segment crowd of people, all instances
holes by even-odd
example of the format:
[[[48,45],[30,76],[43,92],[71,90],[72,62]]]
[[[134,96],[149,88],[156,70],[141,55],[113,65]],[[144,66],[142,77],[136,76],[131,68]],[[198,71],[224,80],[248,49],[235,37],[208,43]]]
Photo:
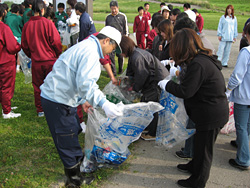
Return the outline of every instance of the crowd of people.
[[[11,9],[4,3],[0,5],[0,101],[2,108],[2,115],[4,119],[21,117],[21,113],[14,113],[10,103],[14,93],[16,72],[20,72],[20,62],[18,53],[21,49],[32,61],[32,83],[34,90],[35,105],[38,118],[45,116],[58,153],[63,163],[67,179],[65,185],[69,187],[77,187],[84,183],[88,184],[92,182],[94,178],[83,176],[80,171],[80,165],[83,160],[83,152],[78,140],[78,134],[87,128],[83,120],[83,111],[87,113],[89,108],[96,107],[101,107],[109,118],[114,118],[122,115],[122,111],[114,104],[108,101],[96,83],[101,73],[100,62],[106,70],[113,84],[118,84],[115,57],[118,56],[118,75],[123,72],[124,57],[128,58],[128,65],[126,73],[133,83],[131,90],[142,93],[141,102],[159,102],[161,90],[165,90],[177,97],[183,98],[186,111],[189,117],[187,128],[196,128],[196,133],[185,142],[185,147],[175,153],[179,158],[191,159],[190,163],[177,165],[178,170],[192,173],[188,179],[177,181],[178,185],[185,187],[204,188],[208,179],[213,157],[213,147],[220,129],[227,123],[229,114],[228,100],[234,102],[234,114],[237,137],[236,141],[231,142],[237,147],[237,154],[236,159],[230,159],[228,164],[243,170],[248,170],[250,166],[249,139],[250,127],[250,98],[249,91],[250,55],[250,18],[245,24],[240,45],[240,53],[227,87],[221,72],[222,67],[227,68],[232,43],[236,41],[237,35],[237,22],[233,5],[228,5],[220,19],[217,34],[219,41],[218,53],[203,32],[204,19],[197,9],[191,10],[191,6],[188,2],[183,5],[184,12],[170,4],[160,3],[160,10],[152,15],[149,13],[150,5],[146,3],[138,8],[138,16],[134,17],[133,34],[136,39],[137,45],[129,36],[127,18],[125,14],[120,12],[117,0],[109,3],[111,13],[106,17],[104,29],[97,33],[93,20],[87,12],[85,4],[76,0],[67,0],[68,8],[62,3],[57,4],[58,11],[54,13],[52,4],[47,4],[42,0],[26,0],[21,4],[12,4]],[[144,140],[155,140],[159,113],[155,113],[152,121],[140,136]],[[167,76],[179,78],[179,83],[166,79]]]

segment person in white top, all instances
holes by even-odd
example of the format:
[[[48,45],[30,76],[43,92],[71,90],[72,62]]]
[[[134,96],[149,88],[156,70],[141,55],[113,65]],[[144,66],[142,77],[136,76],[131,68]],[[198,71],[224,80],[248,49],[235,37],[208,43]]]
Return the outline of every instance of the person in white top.
[[[191,9],[191,5],[188,3],[186,3],[183,5],[184,11],[192,21],[196,22],[196,15]]]

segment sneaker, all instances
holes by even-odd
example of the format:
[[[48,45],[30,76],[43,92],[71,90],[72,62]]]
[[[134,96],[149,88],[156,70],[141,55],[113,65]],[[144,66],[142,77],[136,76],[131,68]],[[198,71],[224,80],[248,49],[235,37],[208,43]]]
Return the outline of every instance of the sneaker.
[[[83,123],[80,123],[81,129],[82,127],[82,132],[85,133],[86,131],[86,126],[85,122],[81,122]]]
[[[237,164],[235,160],[234,159],[230,159],[229,162],[230,165],[236,168],[243,170],[250,170],[250,166],[244,166]]]
[[[178,158],[183,159],[190,160],[193,158],[189,156],[185,154],[184,155],[183,149],[182,151],[177,151],[175,154]]]
[[[193,174],[192,173],[188,167],[188,165],[186,164],[179,164],[178,166],[177,164],[177,169],[182,172],[187,173]]]
[[[191,188],[193,187],[189,181],[190,180],[178,180],[177,183],[180,187]]]
[[[156,136],[152,136],[148,134],[141,134],[141,139],[149,141],[154,140],[156,140]]]
[[[44,112],[38,112],[37,116],[38,114],[38,117],[44,117]]]
[[[234,147],[237,148],[238,147],[236,141],[237,140],[231,140],[230,144]]]
[[[7,119],[20,117],[22,115],[19,113],[15,113],[11,111],[12,112],[7,113],[9,114],[4,114],[3,112],[2,116],[3,114],[3,119]]]

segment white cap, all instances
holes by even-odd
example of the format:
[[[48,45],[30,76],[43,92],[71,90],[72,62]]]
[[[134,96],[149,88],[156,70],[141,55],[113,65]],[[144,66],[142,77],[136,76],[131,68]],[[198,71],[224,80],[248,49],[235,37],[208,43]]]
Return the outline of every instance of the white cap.
[[[122,51],[120,45],[121,40],[122,36],[120,32],[116,29],[113,27],[109,26],[105,26],[99,33],[104,35],[111,39],[115,40],[115,41],[117,45],[116,51],[117,53],[121,53]]]
[[[163,6],[161,9],[161,15],[163,12],[163,10],[168,10],[170,13],[170,10],[168,6]]]

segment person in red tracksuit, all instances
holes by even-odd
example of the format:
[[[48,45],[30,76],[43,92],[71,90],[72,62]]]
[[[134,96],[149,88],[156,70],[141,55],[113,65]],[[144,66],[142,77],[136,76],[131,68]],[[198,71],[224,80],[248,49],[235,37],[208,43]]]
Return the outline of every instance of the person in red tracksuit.
[[[52,69],[53,65],[61,53],[62,51],[62,47],[61,43],[60,36],[53,22],[43,17],[45,10],[45,3],[41,0],[37,0],[33,2],[32,9],[35,15],[31,15],[30,20],[25,24],[23,28],[22,35],[21,46],[26,55],[31,58],[32,62],[32,82],[34,90],[35,104],[38,115],[38,117],[43,117],[44,115],[41,103],[40,93],[41,93],[40,87],[43,83],[43,81],[47,75]]]
[[[149,28],[148,21],[147,17],[143,16],[144,10],[142,6],[141,5],[138,9],[139,15],[135,17],[133,28],[134,36],[136,36],[137,44],[137,46],[143,49],[145,49],[145,37],[147,37],[149,33]]]
[[[20,52],[21,47],[20,45],[15,38],[11,30],[7,25],[2,22],[2,20],[5,14],[5,10],[1,5],[0,8],[0,102],[2,106],[2,115],[4,119],[15,118],[21,116],[21,114],[19,113],[15,113],[11,111],[11,100],[13,96],[14,92],[15,83],[16,71],[16,61],[15,54],[17,54],[19,50]]]

